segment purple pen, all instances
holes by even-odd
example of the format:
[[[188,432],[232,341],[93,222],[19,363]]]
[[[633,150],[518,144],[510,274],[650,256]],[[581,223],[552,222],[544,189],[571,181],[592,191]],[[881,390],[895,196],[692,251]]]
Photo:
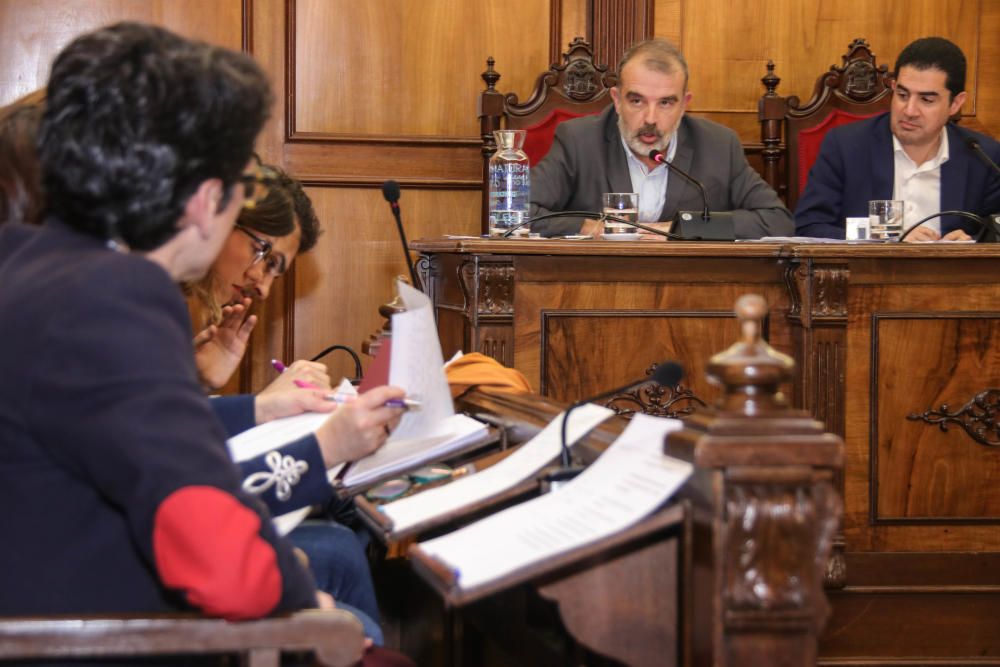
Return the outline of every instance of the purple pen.
[[[389,407],[402,408],[408,410],[419,410],[422,406],[421,401],[413,398],[405,398],[403,399],[389,399],[384,404],[385,407]],[[356,395],[337,392],[325,395],[325,400],[341,403],[346,403],[351,402],[357,399]]]
[[[272,367],[279,373],[284,373],[288,368],[280,360],[276,359],[272,359],[271,362]]]

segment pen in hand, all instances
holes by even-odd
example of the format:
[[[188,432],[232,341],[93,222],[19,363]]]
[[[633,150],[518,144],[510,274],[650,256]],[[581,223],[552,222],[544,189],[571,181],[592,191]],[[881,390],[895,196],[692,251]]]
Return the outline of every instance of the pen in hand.
[[[422,403],[418,400],[414,398],[405,398],[401,399],[389,399],[384,404],[385,407],[390,407],[403,408],[407,410],[418,410],[422,407]],[[341,404],[347,403],[356,400],[357,396],[353,394],[334,392],[325,395],[323,399]],[[321,389],[316,385],[306,381],[295,379],[294,383],[297,387],[305,389]]]
[[[272,359],[271,362],[272,367],[279,373],[284,373],[287,369],[286,365],[281,362],[280,360],[276,359]]]
[[[419,410],[422,406],[422,402],[414,398],[405,398],[401,399],[389,399],[383,405],[386,407],[402,408],[406,410]],[[324,395],[325,400],[342,404],[351,402],[357,399],[357,395],[336,392]]]

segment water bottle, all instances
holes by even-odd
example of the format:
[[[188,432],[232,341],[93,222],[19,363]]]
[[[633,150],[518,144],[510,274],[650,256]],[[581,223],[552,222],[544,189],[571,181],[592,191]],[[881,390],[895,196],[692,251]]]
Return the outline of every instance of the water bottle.
[[[528,157],[522,149],[526,134],[525,130],[496,130],[494,134],[498,149],[489,162],[489,233],[491,237],[502,236],[513,228],[517,228],[513,235],[527,236],[528,232],[530,193],[530,181]]]

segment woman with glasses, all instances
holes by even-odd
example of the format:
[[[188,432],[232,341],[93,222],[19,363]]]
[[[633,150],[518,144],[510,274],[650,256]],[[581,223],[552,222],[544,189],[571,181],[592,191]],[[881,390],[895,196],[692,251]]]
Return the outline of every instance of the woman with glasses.
[[[187,290],[196,298],[190,303],[193,321],[202,328],[195,340],[197,365],[204,387],[209,390],[218,390],[226,384],[238,368],[257,317],[249,313],[252,302],[266,299],[276,279],[284,273],[298,254],[313,249],[319,234],[319,224],[311,204],[300,185],[279,169],[258,165],[254,172],[244,177],[245,203],[237,223],[207,275]],[[291,365],[278,384],[278,388],[291,388],[294,380],[306,381],[328,389],[329,379],[323,364],[300,361]]]
[[[249,174],[244,181],[247,204],[205,279],[189,288],[208,325],[196,338],[196,357],[204,386],[215,389],[224,385],[239,366],[257,317],[248,313],[253,302],[266,300],[277,278],[285,273],[298,254],[313,249],[321,230],[311,202],[299,183],[278,168],[260,165],[253,180]],[[373,623],[362,616],[368,635],[380,643],[377,606],[370,570],[360,542],[351,530],[331,521],[305,521],[287,536],[306,553],[318,585],[337,600],[363,612]],[[291,365],[253,400],[257,419],[247,414],[248,396],[219,397],[212,402],[231,435],[253,426],[263,412],[283,417],[305,411],[331,411],[336,405],[321,396],[331,390],[330,378],[324,364],[300,360]],[[311,436],[282,449],[282,454],[313,463],[293,492],[299,499],[280,506],[270,495],[261,496],[276,515],[309,504],[325,504],[330,492],[323,465],[315,463],[318,442]],[[381,428],[386,436],[398,420],[398,414],[390,416],[362,414],[359,419],[382,418]],[[260,458],[241,465],[245,479],[254,473],[265,471]],[[293,380],[305,380],[321,390],[305,390],[294,385]],[[345,440],[358,436],[345,432]]]

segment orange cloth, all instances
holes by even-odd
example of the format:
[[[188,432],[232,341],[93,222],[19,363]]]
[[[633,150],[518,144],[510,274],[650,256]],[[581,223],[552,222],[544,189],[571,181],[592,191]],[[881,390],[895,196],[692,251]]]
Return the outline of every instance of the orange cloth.
[[[533,390],[524,375],[515,369],[505,367],[494,359],[480,353],[469,353],[446,365],[445,371],[453,399],[473,385],[502,392],[517,393],[529,393]]]

